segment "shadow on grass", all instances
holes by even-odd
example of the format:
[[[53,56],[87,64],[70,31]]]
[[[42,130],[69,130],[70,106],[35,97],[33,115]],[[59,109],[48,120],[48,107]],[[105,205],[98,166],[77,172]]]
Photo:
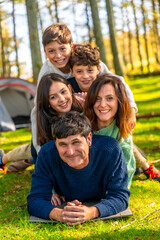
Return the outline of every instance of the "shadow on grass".
[[[155,76],[157,77],[147,77],[148,81],[146,83],[146,78],[142,79],[143,78],[137,79],[129,79],[128,81],[130,86],[134,86],[132,87],[137,88],[141,87],[141,89],[144,84],[143,84],[145,81],[145,86],[153,86],[153,84],[155,85],[159,84],[159,82],[160,76]]]
[[[148,105],[148,103],[152,104],[151,103],[153,104],[155,102],[159,102],[160,98],[160,97],[156,97],[158,98],[150,99],[147,100],[145,99],[142,101],[137,100],[136,103],[141,104],[142,104],[145,105],[143,104]]]
[[[158,130],[159,131],[160,130],[160,126],[154,126],[148,129],[144,130],[144,128],[142,129],[137,129],[137,132],[135,132],[134,131],[133,136],[139,136],[141,133],[141,131],[144,137],[146,134],[146,137],[152,135],[157,135],[158,134],[159,136],[159,132],[156,131]],[[146,141],[148,140],[146,139],[145,139]]]

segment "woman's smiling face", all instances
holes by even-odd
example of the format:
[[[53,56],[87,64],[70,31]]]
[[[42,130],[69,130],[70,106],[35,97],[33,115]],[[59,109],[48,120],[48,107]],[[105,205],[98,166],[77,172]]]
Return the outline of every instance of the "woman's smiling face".
[[[105,127],[111,124],[112,122],[113,121],[118,109],[118,101],[117,96],[116,96],[114,87],[109,83],[102,86],[98,94],[96,101],[94,105],[94,111],[97,117],[98,128],[100,129]]]
[[[60,82],[53,82],[49,90],[49,101],[50,107],[51,107],[58,113],[62,113],[70,111],[72,106],[72,100],[71,89],[70,85],[66,86],[64,83]]]

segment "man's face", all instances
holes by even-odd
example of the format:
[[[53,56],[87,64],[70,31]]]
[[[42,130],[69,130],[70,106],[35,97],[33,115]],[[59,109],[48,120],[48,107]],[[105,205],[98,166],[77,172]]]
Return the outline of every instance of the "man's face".
[[[92,134],[90,133],[87,138],[87,139],[79,134],[68,136],[67,138],[57,139],[55,141],[57,149],[62,160],[68,164],[71,167],[75,169],[81,169],[87,166],[89,162],[89,147],[91,146],[92,140]]]
[[[92,83],[96,78],[100,70],[100,66],[98,67],[94,65],[95,66],[90,66],[86,65],[88,66],[80,65],[74,65],[72,71],[71,69],[72,74],[75,78],[77,82],[79,87],[82,91],[83,92],[87,92]]]
[[[68,63],[71,53],[71,44],[65,44],[61,43],[61,44],[56,41],[52,41],[54,42],[51,42],[45,46],[45,53],[48,58],[52,64],[56,66],[59,69],[64,68]]]

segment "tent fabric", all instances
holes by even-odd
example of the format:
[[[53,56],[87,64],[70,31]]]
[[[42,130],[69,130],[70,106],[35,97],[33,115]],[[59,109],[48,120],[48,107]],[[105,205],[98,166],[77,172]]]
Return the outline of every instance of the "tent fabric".
[[[15,125],[10,116],[3,103],[0,97],[0,132],[10,131],[12,130],[13,132],[16,128],[15,127]]]
[[[31,111],[34,105],[34,99],[36,91],[36,85],[26,80],[21,79],[19,78],[15,78],[8,77],[4,78],[0,78],[0,96],[5,107],[7,112],[8,112],[10,117],[13,121],[16,127],[16,128],[23,127],[27,126],[28,125],[25,125],[30,123],[30,117]],[[1,116],[1,112],[0,110],[0,114]],[[1,126],[1,121],[0,124]]]

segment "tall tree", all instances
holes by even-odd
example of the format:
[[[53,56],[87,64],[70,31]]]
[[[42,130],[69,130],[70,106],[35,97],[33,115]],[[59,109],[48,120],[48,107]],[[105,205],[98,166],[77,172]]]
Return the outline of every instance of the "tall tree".
[[[20,75],[20,69],[18,57],[18,49],[17,45],[16,30],[15,15],[15,0],[12,0],[12,14],[13,28],[13,36],[15,48],[16,58],[17,75],[18,78]]]
[[[89,19],[88,6],[88,0],[85,1],[85,6],[86,20],[86,24],[88,31],[89,41],[91,44],[92,40],[92,34],[90,26]]]
[[[59,22],[58,8],[58,5],[57,0],[54,0],[55,12],[56,21]]]
[[[156,51],[156,59],[157,63],[160,63],[159,56],[158,54],[160,46],[159,45],[160,41],[160,37],[158,32],[158,28],[157,15],[155,4],[155,0],[150,1],[152,2],[152,6],[153,22],[153,29],[154,39]]]
[[[73,19],[73,30],[75,37],[75,42],[77,42],[78,38],[77,30],[76,21],[76,14],[77,2],[76,2],[73,0],[71,2],[71,8]]]
[[[123,76],[122,66],[121,66],[119,58],[117,45],[116,38],[115,24],[113,12],[112,0],[106,0],[106,6],[108,18],[109,29],[110,37],[111,47],[113,55],[113,59],[115,71],[117,75]]]
[[[46,6],[48,9],[52,22],[54,21],[54,17],[52,9],[52,0],[47,0],[46,2]]]
[[[124,17],[125,19],[124,14],[124,9],[123,0],[122,1],[121,9],[122,23],[122,49],[123,61],[125,65],[126,66],[127,66],[126,51],[126,46],[125,48],[126,43],[125,45],[125,37],[126,39],[125,35],[126,36],[124,29],[125,25]]]
[[[133,58],[132,53],[132,33],[130,27],[130,23],[129,18],[128,7],[127,9],[128,5],[127,3],[126,8],[126,13],[127,21],[128,35],[128,43],[129,57],[131,65],[131,69],[134,70]]]
[[[58,10],[58,1],[56,0],[47,0],[46,2],[46,6],[48,9],[49,13],[51,17],[52,22],[54,22],[55,19],[57,21],[55,22],[60,22]],[[54,12],[52,9],[52,6],[54,6]],[[53,11],[55,14],[54,16]]]
[[[144,4],[144,0],[141,0],[141,7],[143,19],[143,23],[144,33],[145,49],[146,53],[147,61],[148,72],[150,72],[150,66],[149,59],[148,44],[147,36],[146,23],[146,12]]]
[[[131,0],[131,4],[133,9],[134,16],[134,20],[136,28],[136,37],[137,41],[138,53],[140,61],[141,72],[143,72],[143,65],[141,52],[140,45],[139,30],[138,23],[137,23],[136,8],[135,7],[134,0]]]
[[[106,65],[107,63],[106,56],[106,52],[104,44],[103,37],[101,29],[99,16],[98,14],[98,10],[97,1],[95,0],[89,0],[91,8],[93,22],[94,28],[94,35],[96,40],[96,44],[99,48],[101,59]]]
[[[37,21],[37,17],[35,0],[25,0],[26,2],[27,14],[29,31],[30,43],[31,53],[32,63],[33,75],[33,79],[36,84],[37,81],[39,72],[42,64],[40,48],[38,33]]]
[[[35,0],[36,6],[36,10],[39,20],[41,28],[41,32],[43,33],[44,28],[43,27],[43,23],[40,10],[38,0]]]
[[[5,62],[6,64],[5,58],[4,43],[4,41],[2,29],[2,15],[1,6],[0,8],[0,35],[1,49],[1,55],[2,69],[2,75],[0,76],[5,76],[6,74],[6,67]]]

